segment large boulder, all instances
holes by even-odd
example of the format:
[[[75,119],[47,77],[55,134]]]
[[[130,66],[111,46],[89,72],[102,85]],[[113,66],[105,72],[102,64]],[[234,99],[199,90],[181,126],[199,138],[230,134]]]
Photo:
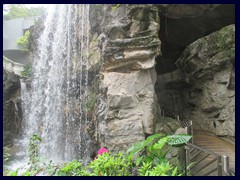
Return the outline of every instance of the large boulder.
[[[185,116],[192,120],[195,128],[214,133],[223,136],[235,136],[235,62],[235,25],[229,25],[216,32],[209,35],[196,41],[187,47],[176,63],[185,75],[185,80],[192,86],[184,90],[184,98],[188,107],[185,112]]]

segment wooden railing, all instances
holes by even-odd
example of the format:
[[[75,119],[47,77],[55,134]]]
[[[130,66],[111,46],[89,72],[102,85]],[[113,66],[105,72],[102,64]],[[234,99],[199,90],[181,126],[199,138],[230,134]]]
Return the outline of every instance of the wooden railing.
[[[205,149],[199,147],[191,143],[188,143],[185,148],[186,156],[186,170],[187,174],[185,175],[198,176],[222,176],[223,174],[223,161],[221,156]]]
[[[229,156],[225,155],[222,156],[220,155],[195,145],[193,139],[194,139],[193,132],[192,121],[188,120],[180,120],[179,115],[174,114],[172,118],[176,119],[180,123],[182,127],[187,129],[186,130],[187,134],[193,135],[192,136],[192,138],[190,142],[186,144],[185,149],[185,170],[186,176],[235,176],[235,170],[229,168]],[[161,115],[165,117],[165,113],[164,110],[161,110]]]
[[[210,151],[202,148],[194,144],[193,143],[193,138],[194,138],[193,134],[192,121],[188,121],[184,120],[186,121],[180,121],[181,125],[185,128],[187,128],[187,133],[191,135],[192,135],[192,139],[185,147],[185,170],[186,174],[184,175],[191,176],[235,176],[235,171],[231,169],[229,169],[229,156],[225,155],[222,156],[213,152]]]

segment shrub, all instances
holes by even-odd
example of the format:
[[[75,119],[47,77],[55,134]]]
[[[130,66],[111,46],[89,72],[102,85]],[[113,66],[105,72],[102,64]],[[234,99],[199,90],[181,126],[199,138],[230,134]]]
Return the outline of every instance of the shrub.
[[[17,40],[17,44],[22,48],[22,51],[27,52],[29,51],[29,41],[30,31],[29,30],[25,32],[23,36],[22,36]]]
[[[45,175],[70,176],[130,176],[134,175],[149,176],[181,176],[183,172],[179,172],[179,169],[170,163],[168,159],[165,157],[167,153],[172,146],[176,146],[183,145],[188,142],[191,138],[191,136],[186,134],[165,136],[162,134],[156,134],[149,136],[146,140],[136,143],[128,149],[126,155],[121,152],[116,154],[104,153],[98,156],[98,158],[90,162],[87,166],[83,167],[81,161],[77,161],[75,160],[65,164],[61,165],[53,165],[51,160],[48,164],[40,162],[38,155],[37,144],[41,139],[35,133],[30,140],[29,147],[29,151],[31,167],[21,175],[28,176],[34,176],[41,172]],[[14,171],[8,171],[7,175],[12,176],[17,176],[19,170]]]
[[[133,162],[132,156],[126,156],[119,152],[119,153],[114,155],[110,155],[110,153],[104,153],[98,156],[98,158],[91,162],[90,163],[88,166],[92,169],[93,173],[93,175],[100,176],[129,176],[132,174],[132,170]]]
[[[192,136],[185,134],[171,135],[167,136],[163,136],[163,134],[155,134],[151,136],[149,136],[146,140],[139,142],[138,142],[131,146],[127,151],[128,154],[131,155],[135,156],[135,162],[136,166],[140,166],[140,167],[139,171],[140,175],[149,175],[153,176],[154,174],[159,176],[164,175],[182,175],[179,173],[177,173],[178,169],[178,167],[173,168],[173,166],[169,164],[169,160],[166,158],[166,154],[168,153],[172,146],[181,146],[188,142],[191,138]],[[146,154],[144,155],[140,155],[144,153]]]

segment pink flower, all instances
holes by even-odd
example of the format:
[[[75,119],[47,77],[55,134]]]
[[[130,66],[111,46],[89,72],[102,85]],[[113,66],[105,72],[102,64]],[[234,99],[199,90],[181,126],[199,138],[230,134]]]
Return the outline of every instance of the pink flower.
[[[102,155],[100,154],[105,153],[109,151],[105,148],[103,147],[98,150],[98,155]]]

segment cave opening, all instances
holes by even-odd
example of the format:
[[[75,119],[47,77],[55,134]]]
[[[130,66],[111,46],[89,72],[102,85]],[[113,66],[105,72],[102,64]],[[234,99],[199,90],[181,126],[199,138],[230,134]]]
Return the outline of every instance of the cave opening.
[[[161,41],[161,54],[155,58],[156,63],[155,67],[157,74],[157,81],[155,87],[155,91],[157,95],[158,103],[162,112],[164,112],[165,116],[175,118],[178,114],[181,119],[187,119],[186,113],[187,114],[197,108],[193,103],[186,103],[186,98],[195,98],[190,95],[186,95],[185,88],[191,88],[192,84],[186,81],[186,75],[177,67],[175,63],[182,54],[186,47],[198,39],[208,35],[228,25],[235,23],[235,6],[231,4],[213,5],[183,5],[173,5],[159,6],[160,29],[158,35]]]

